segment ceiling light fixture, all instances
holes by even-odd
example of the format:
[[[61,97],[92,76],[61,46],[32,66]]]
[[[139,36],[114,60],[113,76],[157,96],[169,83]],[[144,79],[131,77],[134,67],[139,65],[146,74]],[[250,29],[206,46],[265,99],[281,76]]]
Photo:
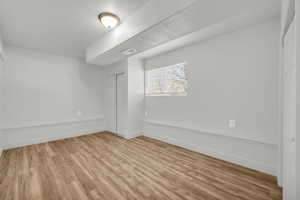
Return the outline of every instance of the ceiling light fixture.
[[[105,28],[110,29],[112,29],[117,26],[120,22],[120,18],[116,15],[112,13],[106,12],[102,13],[101,12],[98,16],[98,18]]]

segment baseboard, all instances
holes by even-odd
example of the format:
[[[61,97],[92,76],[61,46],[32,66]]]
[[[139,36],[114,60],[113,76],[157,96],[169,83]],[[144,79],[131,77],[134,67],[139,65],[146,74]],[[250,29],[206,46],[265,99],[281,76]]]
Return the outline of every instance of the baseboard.
[[[203,148],[199,146],[195,146],[178,141],[173,139],[161,137],[159,136],[150,136],[146,135],[144,136],[160,140],[174,145],[188,149],[192,151],[200,153],[217,158],[223,160],[236,164],[252,169],[266,173],[276,176],[276,168],[258,162],[252,161],[242,158],[232,155],[220,152],[217,152],[212,149],[204,148]]]
[[[142,133],[135,133],[133,134],[127,135],[123,138],[128,139],[132,139],[137,137],[142,136]]]
[[[152,124],[157,126],[161,126],[179,129],[185,130],[202,133],[207,133],[219,136],[227,137],[231,137],[231,138],[243,140],[248,141],[265,144],[272,145],[278,145],[274,142],[271,142],[263,138],[249,137],[233,135],[229,133],[227,132],[229,131],[219,130],[214,130],[202,129],[198,129],[186,127],[181,126],[169,123],[160,122],[153,120],[145,120],[144,123]]]
[[[99,121],[104,121],[104,117],[89,117],[91,118],[77,119],[67,120],[57,121],[53,121],[41,123],[35,123],[23,125],[18,124],[20,125],[9,126],[7,127],[5,126],[1,128],[1,131],[5,131],[9,130],[18,129],[32,128],[41,127],[53,126],[69,124],[80,123],[84,122]]]
[[[277,153],[277,146],[272,144],[266,144],[249,140],[235,138],[206,133],[192,132],[194,131],[188,130],[178,129],[174,127],[171,128],[167,126],[148,124],[144,128],[143,135],[152,138],[156,139],[178,146],[197,152],[223,160],[243,166],[252,169],[276,176],[277,176],[277,167],[276,163]]]
[[[52,141],[84,135],[99,132],[103,132],[105,129],[105,123],[103,118],[97,118],[93,119],[78,121],[68,121],[64,123],[63,122],[47,124],[41,124],[34,126],[19,127],[11,128],[7,128],[2,130],[2,136],[1,134],[2,139],[3,149],[10,149],[29,145]]]
[[[0,159],[1,157],[3,149],[2,146],[3,141],[2,136],[2,129],[0,129]]]

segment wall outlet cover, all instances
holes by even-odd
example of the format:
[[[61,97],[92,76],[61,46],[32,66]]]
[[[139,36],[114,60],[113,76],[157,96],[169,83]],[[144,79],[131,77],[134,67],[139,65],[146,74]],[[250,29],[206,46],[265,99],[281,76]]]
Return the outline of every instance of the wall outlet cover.
[[[228,123],[228,127],[231,128],[235,128],[236,126],[236,120],[229,120]]]

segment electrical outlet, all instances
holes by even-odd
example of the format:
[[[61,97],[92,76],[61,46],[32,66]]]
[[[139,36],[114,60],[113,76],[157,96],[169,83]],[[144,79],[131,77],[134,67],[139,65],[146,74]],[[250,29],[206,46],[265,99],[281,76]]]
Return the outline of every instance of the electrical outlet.
[[[231,128],[235,128],[236,126],[236,120],[229,120],[228,123],[228,127]]]

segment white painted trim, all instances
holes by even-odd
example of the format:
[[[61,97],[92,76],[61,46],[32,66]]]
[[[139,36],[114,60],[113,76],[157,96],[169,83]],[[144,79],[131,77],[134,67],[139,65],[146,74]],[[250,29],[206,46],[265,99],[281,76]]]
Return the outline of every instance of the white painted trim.
[[[190,144],[184,143],[181,141],[164,137],[158,136],[153,136],[145,134],[145,136],[163,141],[168,143],[188,149],[192,151],[200,153],[217,158],[223,160],[240,165],[253,169],[270,174],[276,176],[277,172],[276,167],[259,162],[242,158],[235,155],[230,154],[221,152],[214,151],[213,149],[209,148],[204,148],[200,146],[195,146]]]
[[[148,1],[148,2],[130,16],[125,22],[121,24],[117,27],[103,36],[98,40],[89,46],[86,51],[86,62],[90,63],[103,65],[112,64],[112,62],[107,63],[99,62],[100,58],[115,47],[116,47],[136,36],[140,33],[146,31],[150,27],[154,26],[164,20],[174,15],[174,13],[181,11],[196,2],[196,0],[163,0],[165,1],[157,0]]]
[[[142,59],[146,59],[172,51],[177,49],[197,43],[222,35],[232,32],[241,30],[257,24],[266,22],[274,18],[278,18],[280,14],[275,11],[270,12],[267,17],[265,9],[260,9],[255,11],[256,13],[251,12],[249,13],[243,13],[239,15],[227,18],[222,21],[200,29],[191,33],[185,35],[160,45],[135,55],[136,56]]]
[[[100,132],[105,132],[105,121],[103,117],[96,117],[98,118],[93,118],[81,120],[65,121],[59,122],[34,125],[19,127],[14,127],[3,129],[0,135],[4,142],[3,141],[2,147],[4,150],[14,148],[35,144],[52,141],[84,135]],[[79,123],[88,123],[94,121],[100,121],[99,125],[93,125],[93,127],[89,127],[89,125],[82,125]],[[54,130],[56,131],[53,134],[49,134]]]
[[[77,119],[61,121],[55,121],[42,123],[26,125],[20,125],[8,127],[5,127],[0,130],[2,130],[4,131],[12,129],[19,129],[30,128],[46,126],[60,125],[63,124],[78,123],[87,121],[104,120],[104,117],[102,116],[98,117],[94,117],[82,119]]]
[[[56,137],[48,137],[40,139],[32,139],[31,141],[27,142],[18,142],[14,144],[7,145],[3,145],[3,149],[5,150],[10,149],[27,146],[30,145],[37,144],[54,141],[70,138],[86,135],[97,133],[101,133],[106,131],[103,129],[97,129],[92,131],[86,132],[80,132],[77,134],[67,135]]]
[[[204,133],[211,134],[219,136],[235,138],[235,139],[239,139],[253,142],[258,143],[270,145],[275,145],[277,146],[278,144],[270,142],[271,141],[265,141],[264,139],[252,137],[253,138],[241,136],[236,136],[229,133],[226,133],[226,131],[213,130],[203,129],[199,129],[187,127],[185,127],[169,123],[161,122],[160,122],[153,120],[147,119],[149,120],[144,120],[145,123],[147,123],[162,126],[170,127],[175,128],[182,129],[190,131]]]
[[[0,53],[0,61],[4,61],[3,62],[5,61],[4,55]]]
[[[142,133],[136,133],[132,134],[124,136],[124,138],[128,140],[128,139],[132,139],[137,137],[142,136]]]

